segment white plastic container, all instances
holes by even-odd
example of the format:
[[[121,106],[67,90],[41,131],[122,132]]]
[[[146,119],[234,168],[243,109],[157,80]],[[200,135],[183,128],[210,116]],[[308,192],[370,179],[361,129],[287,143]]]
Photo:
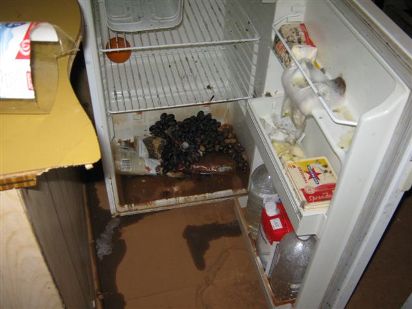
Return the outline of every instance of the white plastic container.
[[[104,4],[108,27],[115,31],[124,32],[134,32],[150,30],[156,30],[175,27],[182,21],[183,11],[183,0],[157,0],[153,1],[143,0],[105,0]]]

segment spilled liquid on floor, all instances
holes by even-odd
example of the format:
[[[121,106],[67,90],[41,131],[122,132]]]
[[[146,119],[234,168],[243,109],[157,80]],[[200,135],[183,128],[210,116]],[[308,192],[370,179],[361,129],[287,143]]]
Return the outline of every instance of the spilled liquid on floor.
[[[233,237],[241,235],[241,231],[239,225],[237,221],[231,221],[233,222],[223,224],[219,223],[215,223],[200,225],[187,225],[183,233],[183,236],[186,240],[195,265],[198,270],[204,270],[206,266],[205,259],[205,252],[209,249],[210,245],[210,241],[215,240],[222,237]]]

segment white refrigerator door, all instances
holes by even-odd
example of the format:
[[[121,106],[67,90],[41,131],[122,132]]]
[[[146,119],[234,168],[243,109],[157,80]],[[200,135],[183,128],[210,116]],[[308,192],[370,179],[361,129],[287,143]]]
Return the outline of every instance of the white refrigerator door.
[[[349,299],[391,218],[404,192],[410,188],[412,159],[412,100],[411,96],[412,82],[412,41],[386,16],[370,1],[361,0],[330,0],[334,7],[384,60],[406,87],[407,91],[403,93],[403,103],[398,106],[397,116],[388,123],[383,113],[382,120],[375,129],[379,132],[379,128],[387,128],[389,137],[382,138],[382,146],[377,153],[369,153],[368,157],[376,164],[367,177],[357,177],[356,167],[364,162],[354,162],[353,157],[362,158],[366,155],[358,152],[361,147],[351,147],[347,160],[340,176],[336,199],[333,206],[329,210],[318,241],[316,250],[306,273],[303,286],[296,303],[296,308],[343,308]],[[371,129],[368,136],[371,140],[375,138]],[[356,186],[362,187],[364,192],[357,192]],[[366,186],[362,181],[369,183]],[[363,140],[367,144],[367,139]]]

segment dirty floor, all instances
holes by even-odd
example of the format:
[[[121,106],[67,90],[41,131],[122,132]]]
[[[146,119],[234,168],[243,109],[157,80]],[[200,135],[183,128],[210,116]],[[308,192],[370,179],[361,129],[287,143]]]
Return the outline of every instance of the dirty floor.
[[[97,267],[100,278],[100,289],[105,309],[118,308],[266,308],[265,298],[258,281],[258,277],[241,233],[231,201],[222,202],[163,211],[154,213],[121,217],[119,221],[111,221],[116,227],[111,238],[112,253],[97,259]],[[95,237],[97,241],[111,219],[105,194],[103,181],[87,186]]]
[[[120,224],[113,235],[113,252],[97,262],[100,279],[100,288],[104,302],[104,309],[133,308],[266,308],[265,301],[236,223],[230,203],[225,202],[209,207],[190,207],[144,215],[128,216],[121,218]],[[412,231],[412,192],[408,192],[400,205],[359,283],[346,307],[348,309],[400,308],[412,291],[412,248],[408,236]],[[103,232],[111,218],[108,207],[104,183],[100,176],[93,181],[88,182],[87,189],[95,239]]]

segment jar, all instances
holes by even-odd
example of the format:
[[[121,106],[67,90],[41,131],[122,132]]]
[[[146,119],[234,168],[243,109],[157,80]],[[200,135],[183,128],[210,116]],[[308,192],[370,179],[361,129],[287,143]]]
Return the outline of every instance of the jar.
[[[246,221],[247,221],[251,237],[256,240],[261,219],[261,215],[265,202],[274,202],[277,197],[275,189],[272,182],[272,178],[269,174],[264,164],[262,164],[256,168],[253,172],[251,176],[251,183],[248,196],[248,200],[246,210]]]
[[[279,301],[289,301],[294,299],[297,297],[307,266],[308,265],[312,255],[316,241],[314,236],[303,236],[299,237],[293,232],[292,232],[285,235],[277,246],[273,260],[270,277],[270,281],[273,290]]]

